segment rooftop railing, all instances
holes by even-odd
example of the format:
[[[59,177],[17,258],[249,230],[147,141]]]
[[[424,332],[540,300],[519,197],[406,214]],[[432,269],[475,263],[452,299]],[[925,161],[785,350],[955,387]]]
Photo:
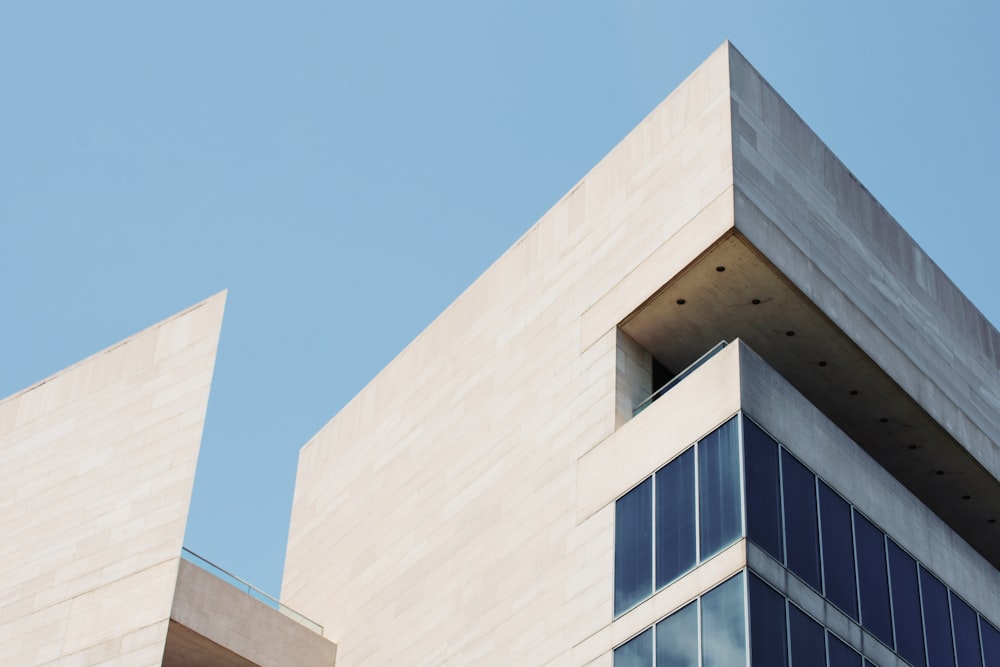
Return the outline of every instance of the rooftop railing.
[[[275,609],[281,613],[289,617],[320,635],[323,635],[323,627],[319,624],[285,605],[278,600],[248,582],[195,553],[186,547],[182,547],[182,558],[196,565],[220,579],[245,592],[252,597]]]
[[[727,341],[722,340],[715,345],[695,361],[654,392],[633,409],[633,418],[677,384],[696,370],[716,354],[727,346]]]

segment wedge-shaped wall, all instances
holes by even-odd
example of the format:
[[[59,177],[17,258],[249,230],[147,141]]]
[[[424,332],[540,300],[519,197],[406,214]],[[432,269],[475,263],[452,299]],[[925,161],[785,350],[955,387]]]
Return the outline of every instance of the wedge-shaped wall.
[[[158,665],[162,658],[225,299],[223,292],[0,402],[0,601],[0,665],[94,664],[113,659],[129,665]]]

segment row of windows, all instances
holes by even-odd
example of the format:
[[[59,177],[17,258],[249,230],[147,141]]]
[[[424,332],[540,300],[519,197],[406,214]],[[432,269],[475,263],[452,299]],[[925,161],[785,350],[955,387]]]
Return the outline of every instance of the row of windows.
[[[748,653],[752,667],[875,667],[874,665],[799,609],[754,575],[741,573],[670,615],[614,650],[614,667],[741,667],[747,665]],[[749,621],[749,643],[746,622]],[[749,590],[744,590],[745,578]]]
[[[862,658],[860,654],[757,577],[751,573],[748,582],[749,612],[751,643],[751,664],[755,667],[761,666],[768,667],[874,667],[874,663]]]
[[[744,419],[743,432],[746,463],[747,527],[748,537],[915,667],[1000,667],[1000,633],[864,516],[749,419]]]
[[[678,456],[617,501],[615,511],[614,615],[620,615],[705,560],[726,548],[743,535],[739,421],[736,416]]]
[[[744,575],[741,573],[716,587],[614,650],[614,667],[705,667],[733,667],[737,665],[746,665],[747,645],[746,637]]]
[[[1000,633],[878,528],[747,417],[737,416],[697,442],[616,502],[614,615],[618,616],[745,535],[916,667],[1000,667]]]

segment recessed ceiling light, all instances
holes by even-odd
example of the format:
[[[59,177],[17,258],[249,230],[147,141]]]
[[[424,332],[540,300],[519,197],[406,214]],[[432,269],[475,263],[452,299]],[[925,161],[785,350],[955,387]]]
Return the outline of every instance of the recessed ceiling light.
[[[935,474],[940,476],[945,474],[943,470],[937,470]]]
[[[727,269],[723,266],[717,266],[716,269],[717,272],[723,272]]]
[[[818,364],[821,367],[823,367],[827,366],[827,362],[825,361],[819,361]]]
[[[787,331],[785,333],[786,336],[790,337],[795,335],[795,332],[791,330]]]
[[[964,500],[969,500],[971,499],[971,495],[963,495],[962,498]]]
[[[684,305],[686,302],[686,300],[682,298],[683,299],[677,299],[676,303],[679,305]]]
[[[912,450],[916,450],[918,448],[917,445],[913,444],[908,445],[908,449]]]
[[[853,389],[849,391],[849,393],[850,395],[855,396],[859,394],[859,391],[855,389]]]
[[[883,417],[879,419],[880,423],[886,423],[889,421],[888,418]]]
[[[751,301],[751,303],[754,305],[759,305],[761,302],[761,300],[756,298]]]

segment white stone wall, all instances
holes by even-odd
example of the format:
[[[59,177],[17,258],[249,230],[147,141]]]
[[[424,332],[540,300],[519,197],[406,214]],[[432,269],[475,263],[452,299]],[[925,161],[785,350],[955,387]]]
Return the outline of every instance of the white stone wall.
[[[225,299],[223,292],[0,402],[0,627],[0,665],[89,665],[111,661],[117,664],[158,665],[162,655]]]

